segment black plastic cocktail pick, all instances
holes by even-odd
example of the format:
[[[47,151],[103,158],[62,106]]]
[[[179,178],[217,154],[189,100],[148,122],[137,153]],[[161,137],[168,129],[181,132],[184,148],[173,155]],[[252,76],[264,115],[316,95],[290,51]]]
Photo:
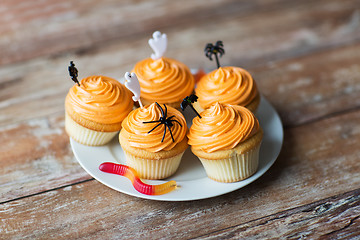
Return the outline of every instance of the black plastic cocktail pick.
[[[194,94],[191,95],[186,97],[185,97],[181,103],[181,108],[183,112],[187,106],[190,106],[195,113],[196,113],[199,118],[201,118],[200,114],[198,113],[192,105],[192,103],[197,102],[198,97]]]
[[[78,76],[78,71],[73,62],[74,61],[70,61],[70,66],[68,68],[69,74],[72,80],[80,86],[80,84],[77,78]]]
[[[150,133],[155,129],[162,124],[164,124],[164,133],[161,142],[164,140],[166,132],[166,128],[168,128],[169,131],[173,142],[175,142],[172,133],[170,126],[171,128],[173,126],[173,122],[175,122],[177,123],[182,127],[181,123],[178,121],[171,118],[176,117],[173,115],[167,118],[167,108],[165,104],[164,103],[165,112],[162,108],[156,101],[155,103],[160,109],[162,115],[159,120],[153,121],[149,121],[143,122],[144,124],[149,123],[158,123],[155,127],[151,129],[148,133]]]
[[[217,41],[214,46],[212,43],[208,43],[204,50],[206,58],[207,56],[212,62],[212,55],[215,55],[217,66],[217,68],[220,68],[220,66],[218,54],[219,54],[220,58],[224,53],[225,55],[225,50],[224,50],[222,41]]]

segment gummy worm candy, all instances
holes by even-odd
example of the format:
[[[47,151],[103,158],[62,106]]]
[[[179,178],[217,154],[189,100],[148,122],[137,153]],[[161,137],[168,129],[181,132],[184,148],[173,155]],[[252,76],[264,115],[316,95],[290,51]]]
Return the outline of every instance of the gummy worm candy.
[[[124,176],[129,179],[136,190],[141,193],[148,195],[159,195],[164,194],[170,192],[176,188],[177,186],[176,182],[174,180],[158,185],[151,185],[143,183],[134,169],[128,166],[122,164],[118,164],[110,162],[105,162],[105,163],[100,164],[99,169],[104,172],[111,173],[119,175]]]

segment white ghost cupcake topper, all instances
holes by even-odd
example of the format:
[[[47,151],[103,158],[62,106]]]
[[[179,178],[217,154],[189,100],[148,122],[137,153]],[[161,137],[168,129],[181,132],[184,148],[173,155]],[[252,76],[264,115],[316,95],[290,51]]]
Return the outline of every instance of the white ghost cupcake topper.
[[[154,60],[161,58],[164,54],[166,50],[167,46],[167,37],[165,33],[161,34],[161,32],[157,31],[156,30],[153,34],[153,38],[149,39],[148,43],[155,53],[151,54],[151,58]]]
[[[140,108],[144,107],[143,106],[140,99],[140,85],[137,77],[135,73],[132,73],[126,72],[124,76],[126,80],[125,83],[125,87],[129,89],[134,95],[132,98],[134,102],[139,102]]]

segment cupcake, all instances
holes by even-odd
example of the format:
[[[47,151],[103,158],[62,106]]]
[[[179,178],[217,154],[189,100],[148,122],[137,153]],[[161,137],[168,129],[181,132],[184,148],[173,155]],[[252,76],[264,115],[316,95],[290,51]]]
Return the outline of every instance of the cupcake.
[[[207,74],[201,78],[196,87],[195,92],[198,97],[198,101],[193,106],[200,112],[217,102],[225,104],[238,105],[248,108],[250,111],[255,112],[259,105],[260,101],[260,96],[255,82],[249,72],[239,67],[228,66],[226,67],[221,67]]]
[[[197,117],[193,119],[193,123],[187,135],[189,139],[188,143],[191,147],[192,152],[199,158],[209,178],[219,182],[234,182],[246,179],[252,175],[257,171],[260,145],[263,137],[263,132],[258,121],[252,112],[244,107],[236,105],[222,104],[217,102],[201,113],[201,118]]]
[[[181,113],[177,110],[169,106],[163,105],[156,103],[134,110],[123,120],[122,127],[119,136],[119,141],[121,146],[124,151],[126,158],[126,164],[137,171],[141,178],[148,179],[161,179],[166,178],[174,174],[178,168],[183,154],[188,146],[186,137],[187,129],[186,121]]]
[[[155,53],[149,58],[142,60],[135,64],[133,71],[137,76],[139,80],[141,88],[141,100],[144,105],[148,105],[156,101],[161,104],[165,104],[178,109],[183,98],[189,95],[193,92],[195,81],[190,69],[184,64],[174,59],[168,58],[163,56],[166,49],[167,42],[166,35],[159,32],[155,32],[152,39],[149,40],[149,44],[153,49]]]
[[[121,128],[121,124],[123,120],[133,108],[132,93],[116,80],[105,76],[91,76],[81,80],[81,82],[71,88],[68,93],[65,100],[65,128],[68,135],[76,141],[82,144],[92,146],[104,145],[110,141],[118,132]]]
[[[260,102],[260,96],[255,82],[249,72],[242,68],[233,66],[221,67],[218,59],[225,53],[223,47],[222,41],[217,41],[215,45],[210,43],[206,45],[205,50],[206,55],[211,61],[213,55],[215,55],[217,64],[217,69],[203,76],[197,84],[195,91],[195,94],[199,97],[198,102],[194,104],[194,108],[201,112],[215,103],[218,102],[225,104],[238,105],[248,108],[250,111],[255,112]]]

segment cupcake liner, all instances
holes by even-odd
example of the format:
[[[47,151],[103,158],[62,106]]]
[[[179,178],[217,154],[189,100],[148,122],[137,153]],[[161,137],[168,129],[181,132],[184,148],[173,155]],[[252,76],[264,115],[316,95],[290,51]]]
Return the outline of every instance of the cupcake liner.
[[[219,182],[235,182],[246,179],[252,175],[257,171],[258,165],[259,154],[260,144],[251,150],[242,154],[234,154],[230,157],[226,159],[211,160],[203,158],[199,158],[206,171],[207,175],[209,178]]]
[[[148,179],[163,179],[168,177],[174,174],[178,168],[180,164],[181,159],[184,152],[169,158],[162,159],[156,160],[140,158],[135,156],[128,152],[124,150],[126,158],[126,164],[131,167],[135,169],[141,178]]]
[[[111,141],[115,135],[117,135],[118,131],[112,132],[101,132],[92,130],[84,127],[75,122],[66,112],[65,117],[65,127],[66,131],[70,137],[74,139],[75,141],[85,145],[92,146],[99,146],[104,145]]]

